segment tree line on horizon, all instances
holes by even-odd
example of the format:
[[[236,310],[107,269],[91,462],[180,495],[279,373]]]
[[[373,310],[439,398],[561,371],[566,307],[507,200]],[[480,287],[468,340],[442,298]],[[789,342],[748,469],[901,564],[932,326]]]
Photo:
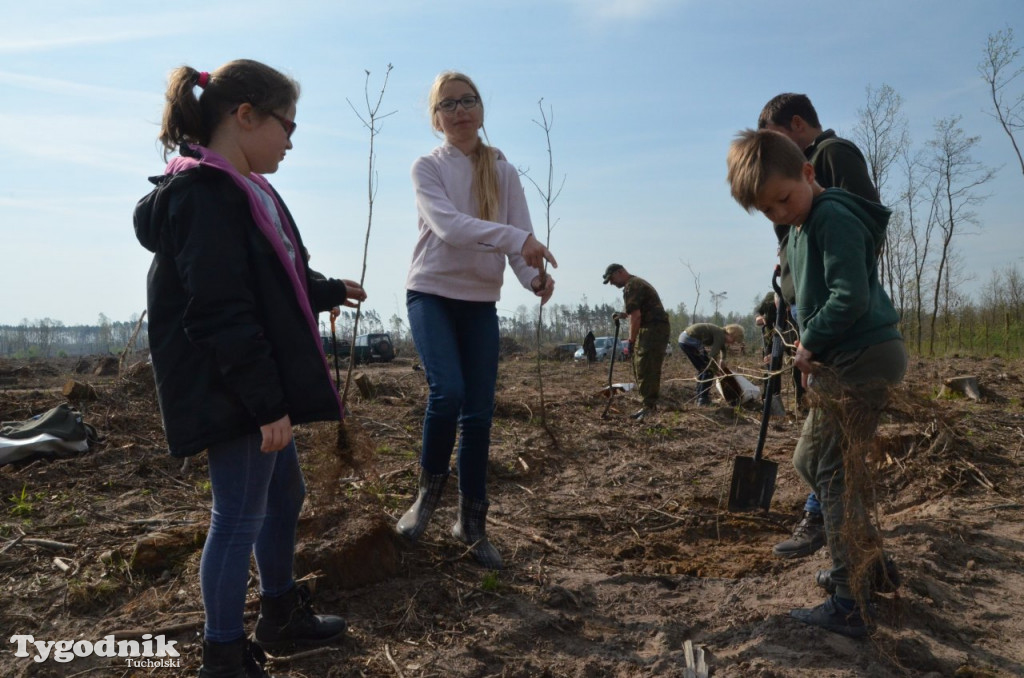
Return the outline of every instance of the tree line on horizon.
[[[921,351],[913,336],[916,313],[902,308],[904,332],[910,352],[917,355],[947,355],[953,352],[978,356],[1024,356],[1024,278],[1016,264],[994,272],[975,300],[968,300],[947,313],[939,312],[934,340],[923,343],[935,347],[934,351]],[[11,358],[50,358],[86,355],[121,355],[140,321],[136,313],[128,321],[113,321],[101,314],[96,325],[65,325],[60,321],[47,318],[30,321],[24,318],[19,325],[0,325],[0,356]],[[607,303],[590,305],[585,298],[576,304],[548,303],[540,333],[541,351],[545,352],[556,345],[582,342],[588,331],[597,336],[614,336],[613,312],[622,310],[620,306]],[[755,324],[755,311],[762,299],[752,299],[749,313],[715,311],[711,314],[691,314],[684,302],[666,310],[671,324],[671,342],[692,322],[709,322],[719,325],[734,323],[744,327],[748,351],[756,353],[760,346],[760,329]],[[537,347],[537,309],[521,305],[513,312],[499,315],[499,331],[506,345],[529,351]],[[400,355],[415,355],[415,350],[406,319],[396,313],[386,318],[372,308],[360,311],[360,333],[388,332]],[[336,322],[334,336],[339,342],[349,340],[356,312],[344,309]],[[145,321],[130,350],[137,352],[149,351]],[[332,334],[327,314],[320,314],[320,333],[329,348]],[[620,340],[629,337],[627,322],[620,327]]]

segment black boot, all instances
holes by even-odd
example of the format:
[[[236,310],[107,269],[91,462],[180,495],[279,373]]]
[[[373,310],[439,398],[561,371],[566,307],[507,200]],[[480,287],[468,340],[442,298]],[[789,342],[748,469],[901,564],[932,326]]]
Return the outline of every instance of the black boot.
[[[224,643],[203,642],[203,662],[199,672],[199,678],[274,678],[263,669],[267,657],[259,646],[242,637],[235,641]]]
[[[254,633],[255,641],[273,652],[286,652],[292,650],[297,646],[316,646],[329,644],[343,637],[347,628],[347,622],[340,616],[314,614],[310,592],[305,584],[298,584],[282,596],[261,598],[261,609]]]
[[[811,555],[821,549],[826,543],[826,535],[824,525],[824,516],[820,513],[805,512],[803,519],[797,524],[791,537],[773,547],[773,551],[777,556],[785,558],[801,558]]]
[[[418,540],[426,528],[433,513],[440,502],[449,473],[433,474],[428,473],[425,469],[421,469],[418,497],[410,509],[401,517],[396,526],[397,532],[414,542]]]
[[[471,552],[478,563],[487,568],[497,570],[503,568],[502,558],[494,546],[489,543],[486,536],[486,517],[489,505],[486,500],[470,499],[460,495],[460,504],[459,517],[452,529],[452,533],[455,538],[472,546]]]

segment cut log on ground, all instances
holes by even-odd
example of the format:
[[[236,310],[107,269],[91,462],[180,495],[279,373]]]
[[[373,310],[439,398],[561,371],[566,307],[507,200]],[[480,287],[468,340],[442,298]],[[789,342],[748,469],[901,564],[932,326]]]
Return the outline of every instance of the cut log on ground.
[[[940,390],[939,397],[947,396],[950,391],[962,394],[975,401],[980,401],[981,398],[980,389],[976,376],[970,375],[949,378],[945,380],[943,388]]]

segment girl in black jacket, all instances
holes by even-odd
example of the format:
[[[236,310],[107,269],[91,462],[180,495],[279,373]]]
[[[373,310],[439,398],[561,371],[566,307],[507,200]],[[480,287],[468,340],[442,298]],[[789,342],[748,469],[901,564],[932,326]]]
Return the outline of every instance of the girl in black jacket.
[[[254,553],[260,576],[261,612],[254,635],[256,643],[281,651],[299,644],[322,644],[341,638],[347,625],[341,617],[313,615],[306,589],[296,586],[292,573],[296,526],[306,491],[292,435],[292,424],[342,418],[341,406],[322,348],[316,314],[342,304],[353,305],[367,296],[357,283],[318,276],[308,268],[301,237],[284,203],[262,175],[274,173],[291,145],[299,86],[290,78],[258,62],[237,59],[208,74],[183,65],[171,73],[160,137],[166,152],[181,150],[135,209],[135,230],[140,243],[154,254],[148,278],[149,336],[162,416],[172,456],[190,456],[207,449],[213,504],[210,529],[203,552],[200,575],[206,618],[201,678],[263,676],[261,648],[245,640],[243,617],[250,553]]]

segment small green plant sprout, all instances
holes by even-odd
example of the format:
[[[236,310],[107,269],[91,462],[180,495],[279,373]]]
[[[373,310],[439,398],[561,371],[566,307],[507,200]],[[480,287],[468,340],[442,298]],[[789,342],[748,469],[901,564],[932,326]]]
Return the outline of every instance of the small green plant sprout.
[[[32,498],[27,491],[27,485],[24,484],[20,494],[13,494],[8,498],[13,504],[9,510],[10,514],[16,516],[27,516],[34,510],[32,504]]]
[[[497,571],[491,570],[484,574],[481,581],[481,590],[490,593],[498,593],[502,587],[499,575]]]

